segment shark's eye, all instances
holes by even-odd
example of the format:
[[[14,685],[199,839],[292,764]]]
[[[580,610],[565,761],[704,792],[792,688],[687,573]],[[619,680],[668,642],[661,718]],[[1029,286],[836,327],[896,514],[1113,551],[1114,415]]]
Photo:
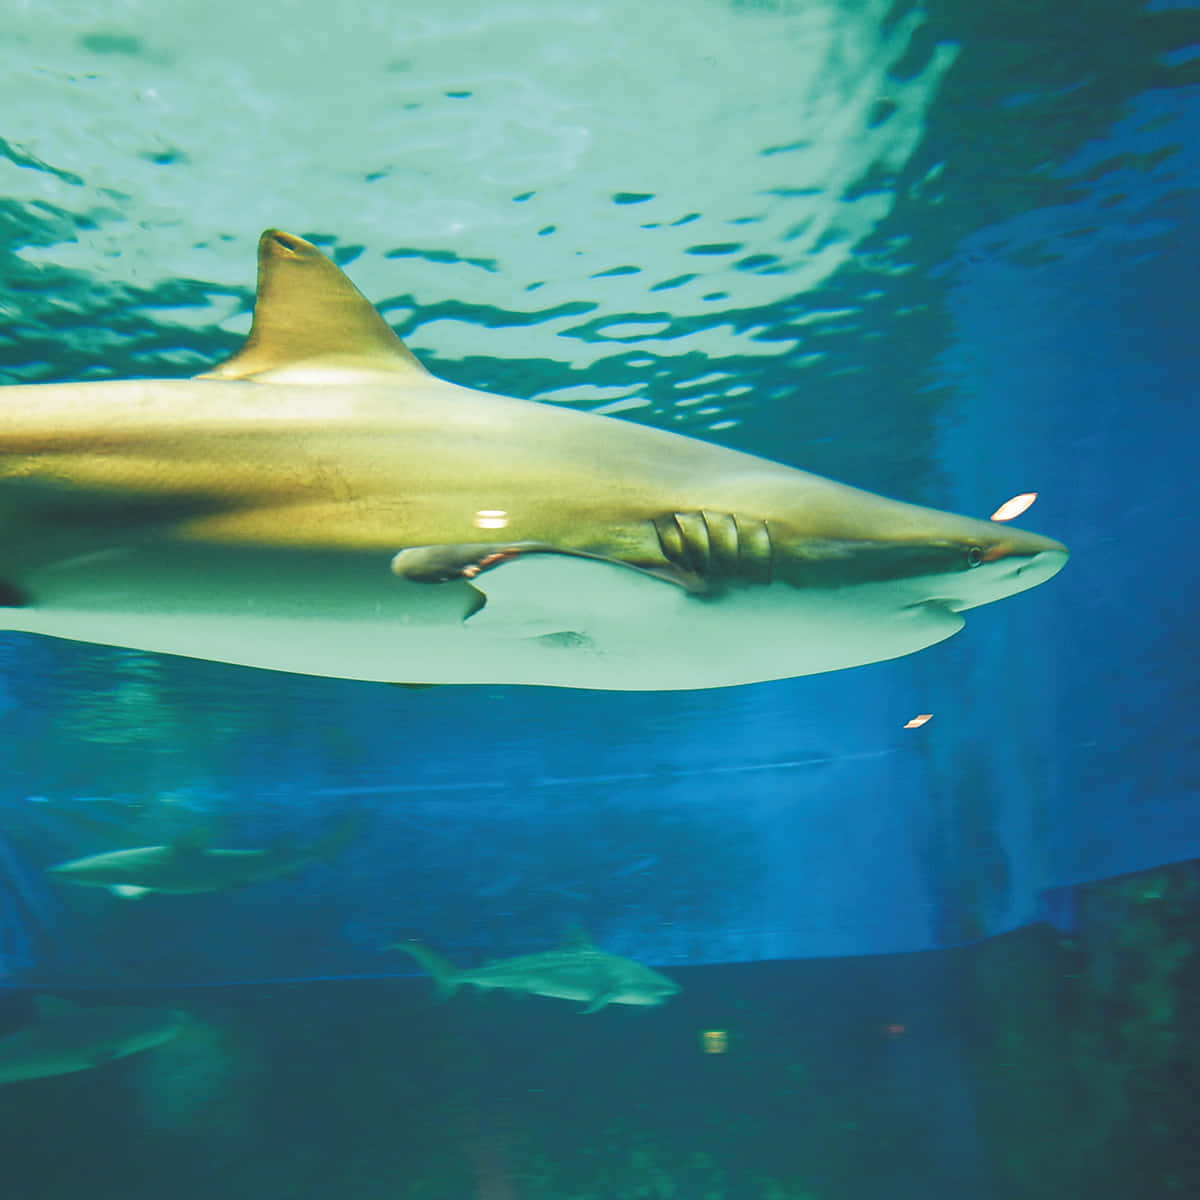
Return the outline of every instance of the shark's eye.
[[[971,546],[967,552],[967,566],[970,568],[978,567],[983,561],[984,556],[982,548],[977,546]]]

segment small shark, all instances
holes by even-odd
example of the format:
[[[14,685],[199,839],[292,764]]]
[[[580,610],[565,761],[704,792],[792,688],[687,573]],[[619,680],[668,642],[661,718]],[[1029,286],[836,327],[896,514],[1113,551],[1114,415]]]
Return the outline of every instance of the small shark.
[[[82,885],[108,888],[113,894],[134,899],[150,892],[189,894],[228,890],[272,879],[294,872],[311,861],[332,859],[340,853],[361,827],[361,816],[354,814],[342,819],[327,835],[305,848],[290,848],[284,845],[263,849],[227,849],[206,847],[201,834],[166,845],[147,846],[99,853],[46,868],[56,878]]]
[[[35,1001],[38,1016],[33,1024],[0,1039],[0,1084],[77,1072],[159,1046],[175,1037],[188,1021],[187,1015],[176,1010],[122,1006],[81,1007],[54,997],[38,996]]]
[[[433,977],[438,998],[447,998],[465,983],[484,989],[496,988],[588,1003],[583,1013],[593,1013],[611,1003],[644,1006],[659,1005],[681,990],[680,985],[650,968],[629,959],[600,951],[583,935],[576,935],[557,950],[493,961],[476,968],[459,970],[450,962],[417,942],[400,942],[390,947],[411,955]]]
[[[635,423],[460,387],[431,376],[335,264],[304,239],[272,229],[260,238],[257,298],[250,335],[235,356],[194,379],[136,379],[6,387],[0,405],[0,628],[293,672],[395,683],[516,683],[627,690],[708,688],[823,672],[894,658],[941,641],[962,628],[964,611],[1037,586],[1057,573],[1069,557],[1061,542],[1011,527],[895,501],[748,454]]]

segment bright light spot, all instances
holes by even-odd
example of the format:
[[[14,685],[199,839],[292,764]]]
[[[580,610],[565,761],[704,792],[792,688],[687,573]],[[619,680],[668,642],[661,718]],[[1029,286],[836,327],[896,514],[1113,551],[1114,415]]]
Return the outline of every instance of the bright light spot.
[[[612,322],[597,331],[600,337],[612,339],[628,339],[653,337],[670,329],[670,321],[626,321],[624,322]]]
[[[700,1038],[702,1050],[707,1054],[718,1054],[726,1052],[728,1045],[728,1033],[723,1030],[706,1030],[701,1033]]]
[[[629,397],[599,406],[591,410],[596,415],[609,415],[630,410],[647,407],[651,404],[647,398],[635,396]]]
[[[1038,497],[1036,492],[1020,494],[1010,499],[1000,506],[991,516],[991,520],[1001,522],[1014,519],[1026,511]]]
[[[924,725],[931,719],[933,714],[919,714],[905,723],[904,728],[909,729],[918,728]]]
[[[505,510],[478,510],[472,523],[478,528],[483,529],[498,529],[505,528],[509,522],[508,516]]]
[[[702,376],[698,377],[681,380],[671,385],[675,388],[679,388],[695,386],[699,386],[710,383],[727,380],[729,377],[725,372],[711,372]]]
[[[577,386],[555,389],[539,393],[531,398],[540,402],[561,403],[571,403],[597,401],[604,402],[625,398],[632,394],[629,386],[625,385],[614,387],[602,387],[590,385],[581,385]]]

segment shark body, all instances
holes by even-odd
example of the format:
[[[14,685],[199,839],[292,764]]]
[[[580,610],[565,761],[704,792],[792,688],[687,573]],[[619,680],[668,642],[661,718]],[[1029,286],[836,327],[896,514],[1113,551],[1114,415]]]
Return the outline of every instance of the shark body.
[[[658,972],[635,961],[601,951],[583,937],[573,938],[557,950],[497,960],[476,968],[460,969],[423,945],[413,942],[396,943],[393,948],[409,954],[433,977],[439,998],[447,998],[463,985],[472,985],[483,990],[500,989],[586,1003],[583,1013],[595,1012],[611,1003],[640,1006],[659,1005],[681,990],[678,984]]]
[[[336,857],[362,824],[356,813],[340,821],[327,836],[307,847],[291,848],[280,846],[261,849],[234,849],[209,847],[193,840],[104,852],[61,863],[47,870],[54,878],[75,884],[107,888],[117,895],[133,899],[150,892],[174,894],[197,894],[235,889],[287,875],[309,863]]]
[[[36,1000],[37,1018],[33,1024],[0,1039],[0,1084],[67,1074],[96,1067],[107,1062],[159,1046],[175,1037],[185,1027],[187,1016],[175,1010],[120,1006],[82,1007],[51,997],[38,996]]]
[[[964,610],[1023,591],[1054,576],[1068,558],[1065,546],[1037,534],[887,499],[748,454],[624,421],[462,388],[430,376],[334,264],[301,238],[270,230],[260,240],[258,294],[252,331],[239,354],[199,378],[13,386],[0,391],[0,628],[309,674],[413,683],[515,683],[626,689],[667,689],[723,686],[838,669],[901,656],[948,637],[962,627]]]

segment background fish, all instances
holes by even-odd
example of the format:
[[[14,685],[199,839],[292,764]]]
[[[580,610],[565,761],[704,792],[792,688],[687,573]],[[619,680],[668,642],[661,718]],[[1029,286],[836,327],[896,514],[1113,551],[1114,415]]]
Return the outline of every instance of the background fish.
[[[583,935],[576,935],[557,950],[497,960],[476,968],[459,969],[443,957],[416,942],[400,942],[391,947],[409,954],[433,976],[438,997],[448,997],[464,984],[586,1002],[585,1014],[595,1012],[611,1003],[644,1006],[661,1004],[681,990],[680,985],[650,968],[629,959],[600,951]]]
[[[34,1023],[0,1040],[0,1084],[66,1074],[87,1069],[161,1045],[173,1038],[183,1029],[187,1020],[186,1014],[175,1010],[124,1006],[82,1007],[53,997],[39,996],[36,1000],[37,1015]]]
[[[182,839],[171,844],[131,848],[100,853],[61,863],[47,869],[53,877],[76,884],[109,888],[113,893],[132,898],[150,892],[185,894],[222,891],[276,878],[297,870],[311,861],[335,859],[361,828],[363,819],[359,814],[351,814],[339,821],[329,833],[307,847],[297,848],[282,844],[267,849],[231,849],[207,847],[201,839]]]

